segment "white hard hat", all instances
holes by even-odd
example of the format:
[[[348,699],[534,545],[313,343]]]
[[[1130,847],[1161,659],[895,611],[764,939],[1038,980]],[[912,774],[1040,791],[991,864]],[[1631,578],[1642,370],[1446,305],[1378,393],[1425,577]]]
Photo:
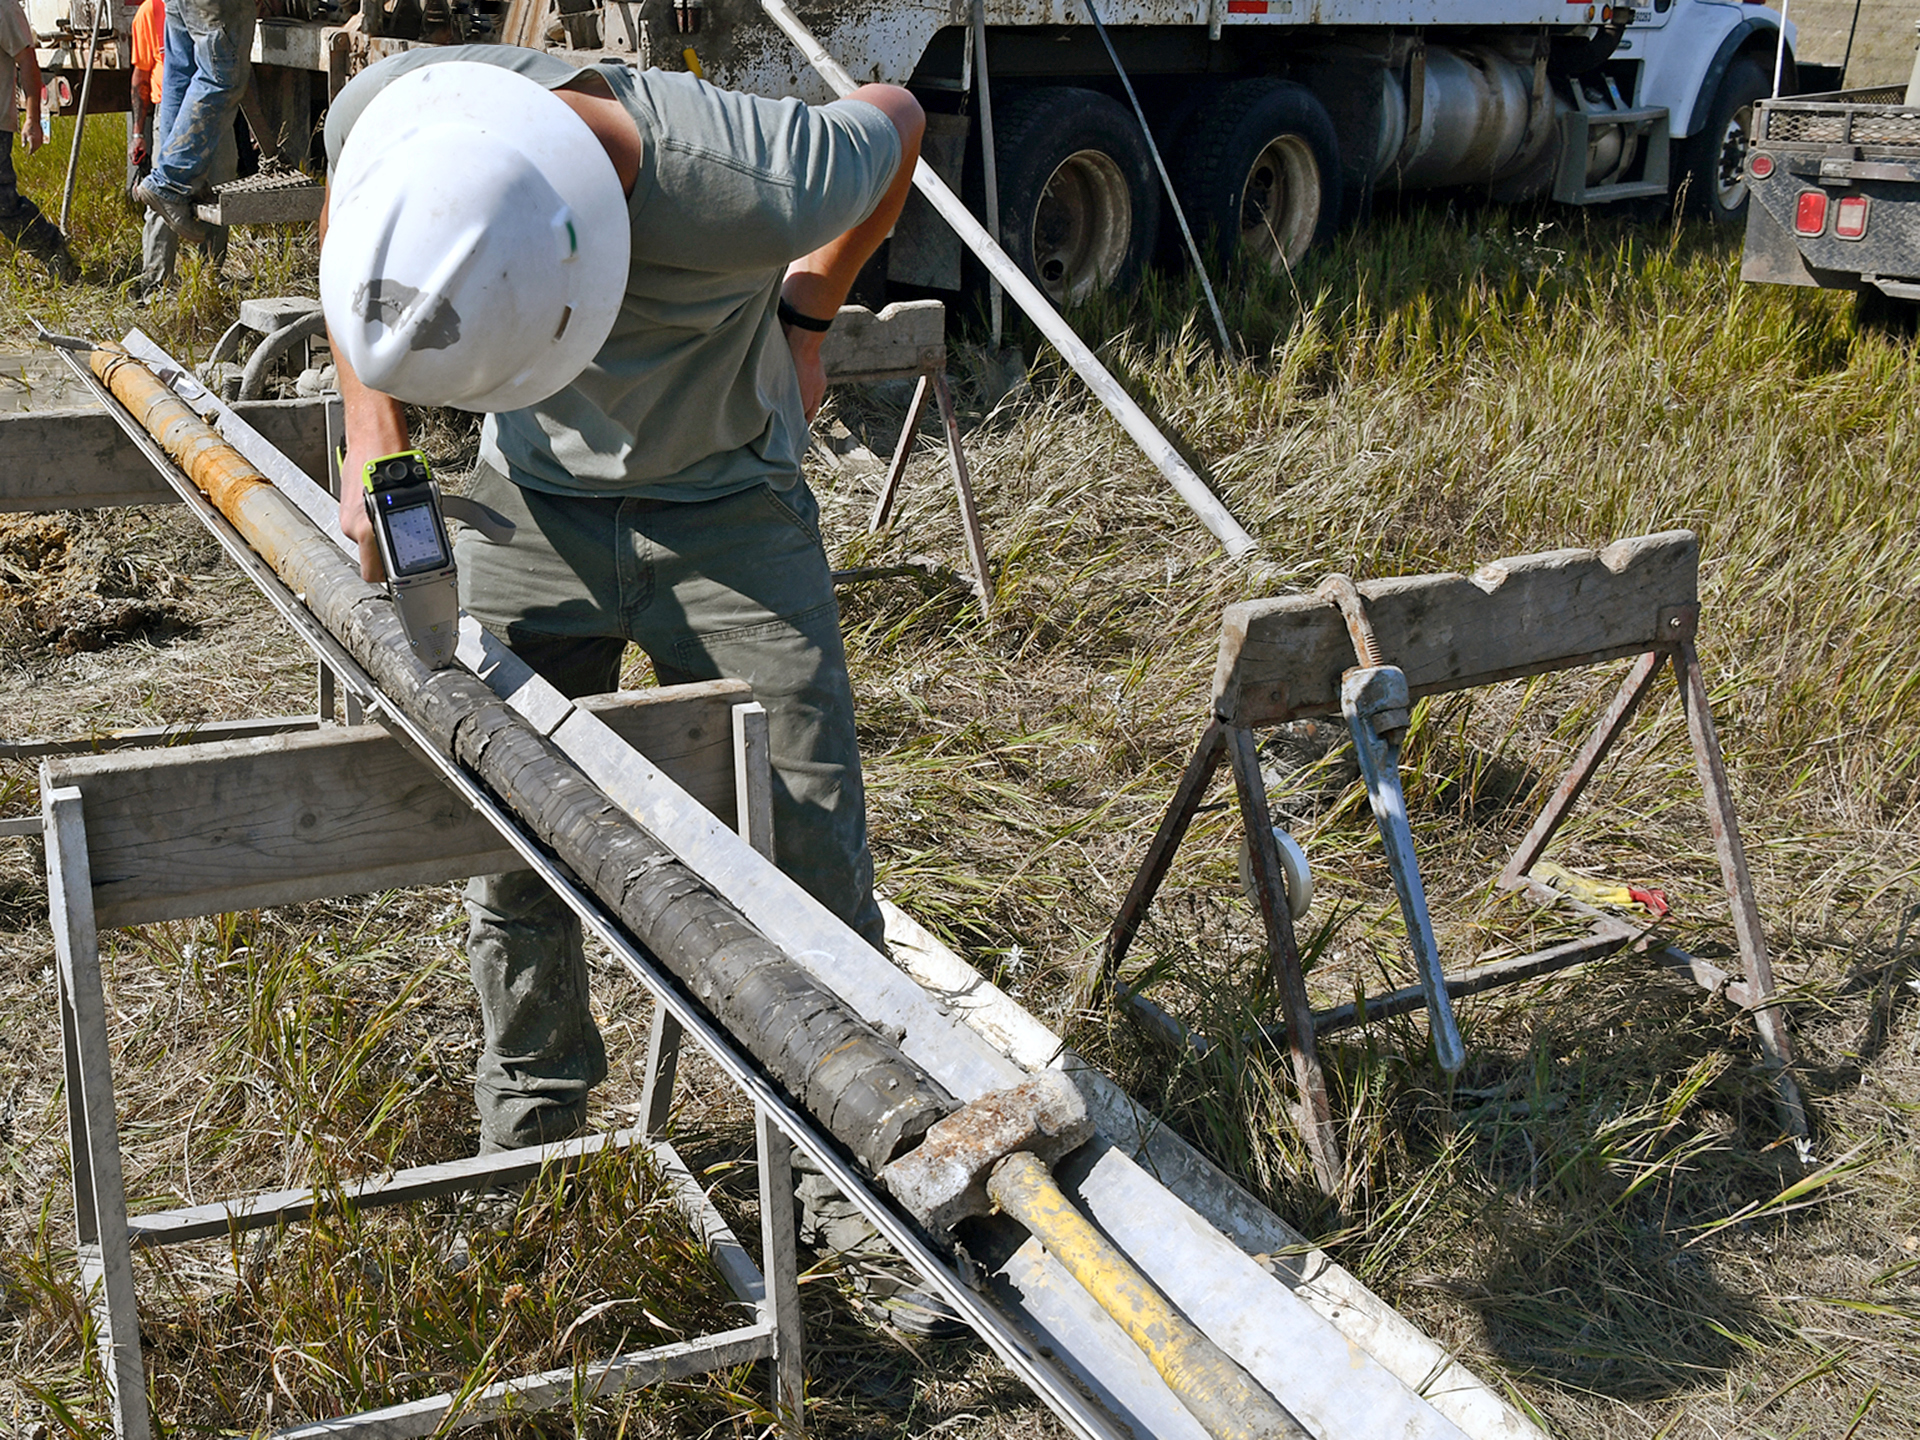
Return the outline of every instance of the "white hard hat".
[[[510,70],[482,63],[451,61],[420,67],[393,80],[367,104],[346,140],[329,180],[328,227],[320,264],[321,297],[330,335],[364,385],[403,401],[483,412],[509,411],[534,404],[573,382],[611,332],[627,281],[630,241],[625,195],[605,149],[582,119],[546,88]]]

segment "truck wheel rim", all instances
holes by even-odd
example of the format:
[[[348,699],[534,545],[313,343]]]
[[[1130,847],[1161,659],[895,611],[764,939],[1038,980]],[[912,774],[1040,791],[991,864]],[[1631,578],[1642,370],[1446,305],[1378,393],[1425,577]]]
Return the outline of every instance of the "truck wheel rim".
[[[1034,216],[1031,239],[1034,268],[1041,285],[1057,303],[1076,303],[1108,287],[1123,268],[1132,238],[1132,206],[1127,180],[1115,160],[1099,150],[1085,149],[1067,156],[1049,177]]]
[[[1745,158],[1753,109],[1750,103],[1737,109],[1729,119],[1720,143],[1715,180],[1716,198],[1721,210],[1734,211],[1746,200],[1748,189],[1745,178]]]
[[[1240,212],[1240,249],[1275,273],[1296,263],[1311,245],[1319,222],[1322,199],[1319,165],[1309,144],[1299,135],[1285,134],[1272,138],[1251,163],[1242,192]]]

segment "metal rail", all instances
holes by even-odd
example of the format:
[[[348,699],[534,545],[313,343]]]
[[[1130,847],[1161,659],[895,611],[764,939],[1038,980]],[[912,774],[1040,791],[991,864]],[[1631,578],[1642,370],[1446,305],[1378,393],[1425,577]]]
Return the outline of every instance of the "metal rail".
[[[1257,550],[1257,544],[1041,292],[924,159],[918,161],[913,183],[1129,434],[1233,559],[1242,559]],[[762,8],[834,90],[842,96],[857,88],[854,80],[782,0],[761,0]]]
[[[815,1128],[679,990],[604,908],[458,762],[442,754],[423,729],[382,695],[372,678],[302,604],[72,349],[60,348],[63,358],[228,554],[309,647],[354,691],[378,709],[377,717],[480,814],[619,959],[624,966],[711,1055],[726,1075],[764,1111],[976,1331],[1017,1376],[1077,1434],[1092,1440],[1131,1440],[1128,1432],[1086,1398],[1064,1370],[1037,1350],[983,1295],[967,1287]],[[310,515],[333,507],[332,498],[282,458],[271,479]],[[170,386],[189,372],[149,341],[130,351],[157,360]],[[346,543],[334,523],[326,531],[346,554]],[[196,395],[212,409],[219,404],[195,382]]]

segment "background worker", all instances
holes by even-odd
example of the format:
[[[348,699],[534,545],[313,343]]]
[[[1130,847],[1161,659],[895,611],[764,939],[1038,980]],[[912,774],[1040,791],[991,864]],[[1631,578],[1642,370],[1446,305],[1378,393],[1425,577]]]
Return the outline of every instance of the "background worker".
[[[329,195],[322,225],[321,289],[346,409],[345,477],[357,479],[368,461],[409,447],[403,399],[485,412],[480,460],[467,492],[516,523],[509,544],[463,531],[456,548],[463,607],[567,696],[616,690],[627,643],[645,650],[661,683],[744,678],[769,712],[778,864],[878,949],[885,944],[872,878],[851,692],[815,500],[799,473],[809,422],[826,389],[819,345],[858,271],[890,231],[908,193],[925,117],[905,89],[872,84],[825,108],[720,91],[692,77],[604,63],[580,70],[542,53],[493,45],[413,50],[370,67],[337,95],[328,114]],[[470,883],[468,954],[486,1029],[475,1081],[483,1151],[567,1139],[584,1125],[588,1089],[606,1076],[605,1050],[591,1016],[579,923],[536,876],[522,871]],[[360,496],[349,488],[339,517],[373,579],[379,565]]]
[[[164,54],[166,18],[166,0],[142,0],[131,25],[132,68],[128,160],[128,194],[137,204],[136,187],[149,174],[155,152],[156,117],[163,102]],[[172,277],[179,241],[157,211],[146,210],[142,234],[142,273],[136,287],[143,296],[160,288]],[[237,147],[228,136],[228,173],[223,175],[221,161],[217,157],[212,180],[218,184],[237,167]],[[224,257],[226,231],[213,229],[209,244],[216,263]]]
[[[142,0],[130,24],[131,68],[127,193],[131,199],[136,185],[146,176],[151,166],[156,111],[161,102],[164,59],[165,0]]]
[[[162,90],[149,174],[134,187],[135,198],[162,219],[176,238],[198,243],[216,239],[193,211],[197,200],[237,174],[238,154],[234,125],[250,76],[257,0],[174,0],[164,13],[164,57]],[[224,232],[220,232],[215,259],[224,254]],[[165,272],[171,274],[172,255],[165,260]]]
[[[55,279],[66,283],[79,277],[60,230],[43,216],[34,201],[19,193],[13,159],[15,132],[22,104],[26,115],[22,139],[27,155],[37,151],[45,138],[42,122],[42,82],[32,30],[19,0],[0,0],[0,92],[6,99],[0,110],[0,234],[42,261]]]

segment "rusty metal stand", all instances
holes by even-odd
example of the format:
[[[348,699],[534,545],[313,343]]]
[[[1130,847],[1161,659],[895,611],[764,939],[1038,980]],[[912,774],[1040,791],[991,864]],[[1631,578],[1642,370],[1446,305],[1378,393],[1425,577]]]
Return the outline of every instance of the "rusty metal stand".
[[[843,307],[821,353],[829,385],[914,379],[917,385],[868,523],[868,533],[876,533],[888,524],[929,398],[936,400],[943,428],[948,460],[977,597],[984,616],[991,614],[991,583],[984,541],[946,369],[944,306],[937,300],[890,305],[877,316],[859,306]]]
[[[1673,665],[1724,887],[1728,896],[1744,981],[1669,944],[1659,952],[1663,962],[1751,1014],[1775,1087],[1784,1125],[1805,1156],[1810,1133],[1802,1095],[1792,1072],[1793,1048],[1776,995],[1770,954],[1755,897],[1703,671],[1692,637],[1697,624],[1697,611],[1670,649],[1648,652],[1636,661],[1578,756],[1501,873],[1500,884],[1548,904],[1566,900],[1527,875],[1654,684],[1664,663]]]
[[[881,491],[869,520],[869,533],[877,532],[888,523],[899,485],[903,478],[930,391],[936,399],[945,437],[948,460],[982,614],[991,614],[989,573],[983,538],[943,359],[941,366],[922,370]]]
[[[1811,1158],[1805,1105],[1791,1070],[1794,1055],[1780,1005],[1698,654],[1693,645],[1699,606],[1690,604],[1663,608],[1656,642],[1639,654],[1609,707],[1503,871],[1499,883],[1544,904],[1573,910],[1592,921],[1592,932],[1582,939],[1445,976],[1445,992],[1453,999],[1544,975],[1627,949],[1651,950],[1663,963],[1753,1016],[1765,1064],[1773,1076],[1782,1123],[1803,1159]],[[1648,936],[1646,931],[1562,895],[1527,875],[1670,661],[1675,672],[1740,953],[1744,979]],[[1261,1026],[1268,1039],[1283,1040],[1290,1053],[1299,1102],[1298,1124],[1320,1189],[1337,1196],[1345,1173],[1316,1042],[1321,1034],[1427,1007],[1419,984],[1318,1012],[1309,1002],[1258,761],[1254,728],[1233,719],[1234,704],[1218,707],[1198,744],[1110,930],[1097,979],[1100,996],[1122,998],[1141,1020],[1162,1036],[1204,1054],[1210,1044],[1145,998],[1118,984],[1120,968],[1225,755],[1231,760],[1238,806],[1249,843],[1255,894],[1265,929],[1271,976],[1278,992],[1285,1033]],[[1594,662],[1585,654],[1560,663],[1526,665],[1521,674]],[[1223,655],[1245,638],[1231,633],[1223,638]]]

